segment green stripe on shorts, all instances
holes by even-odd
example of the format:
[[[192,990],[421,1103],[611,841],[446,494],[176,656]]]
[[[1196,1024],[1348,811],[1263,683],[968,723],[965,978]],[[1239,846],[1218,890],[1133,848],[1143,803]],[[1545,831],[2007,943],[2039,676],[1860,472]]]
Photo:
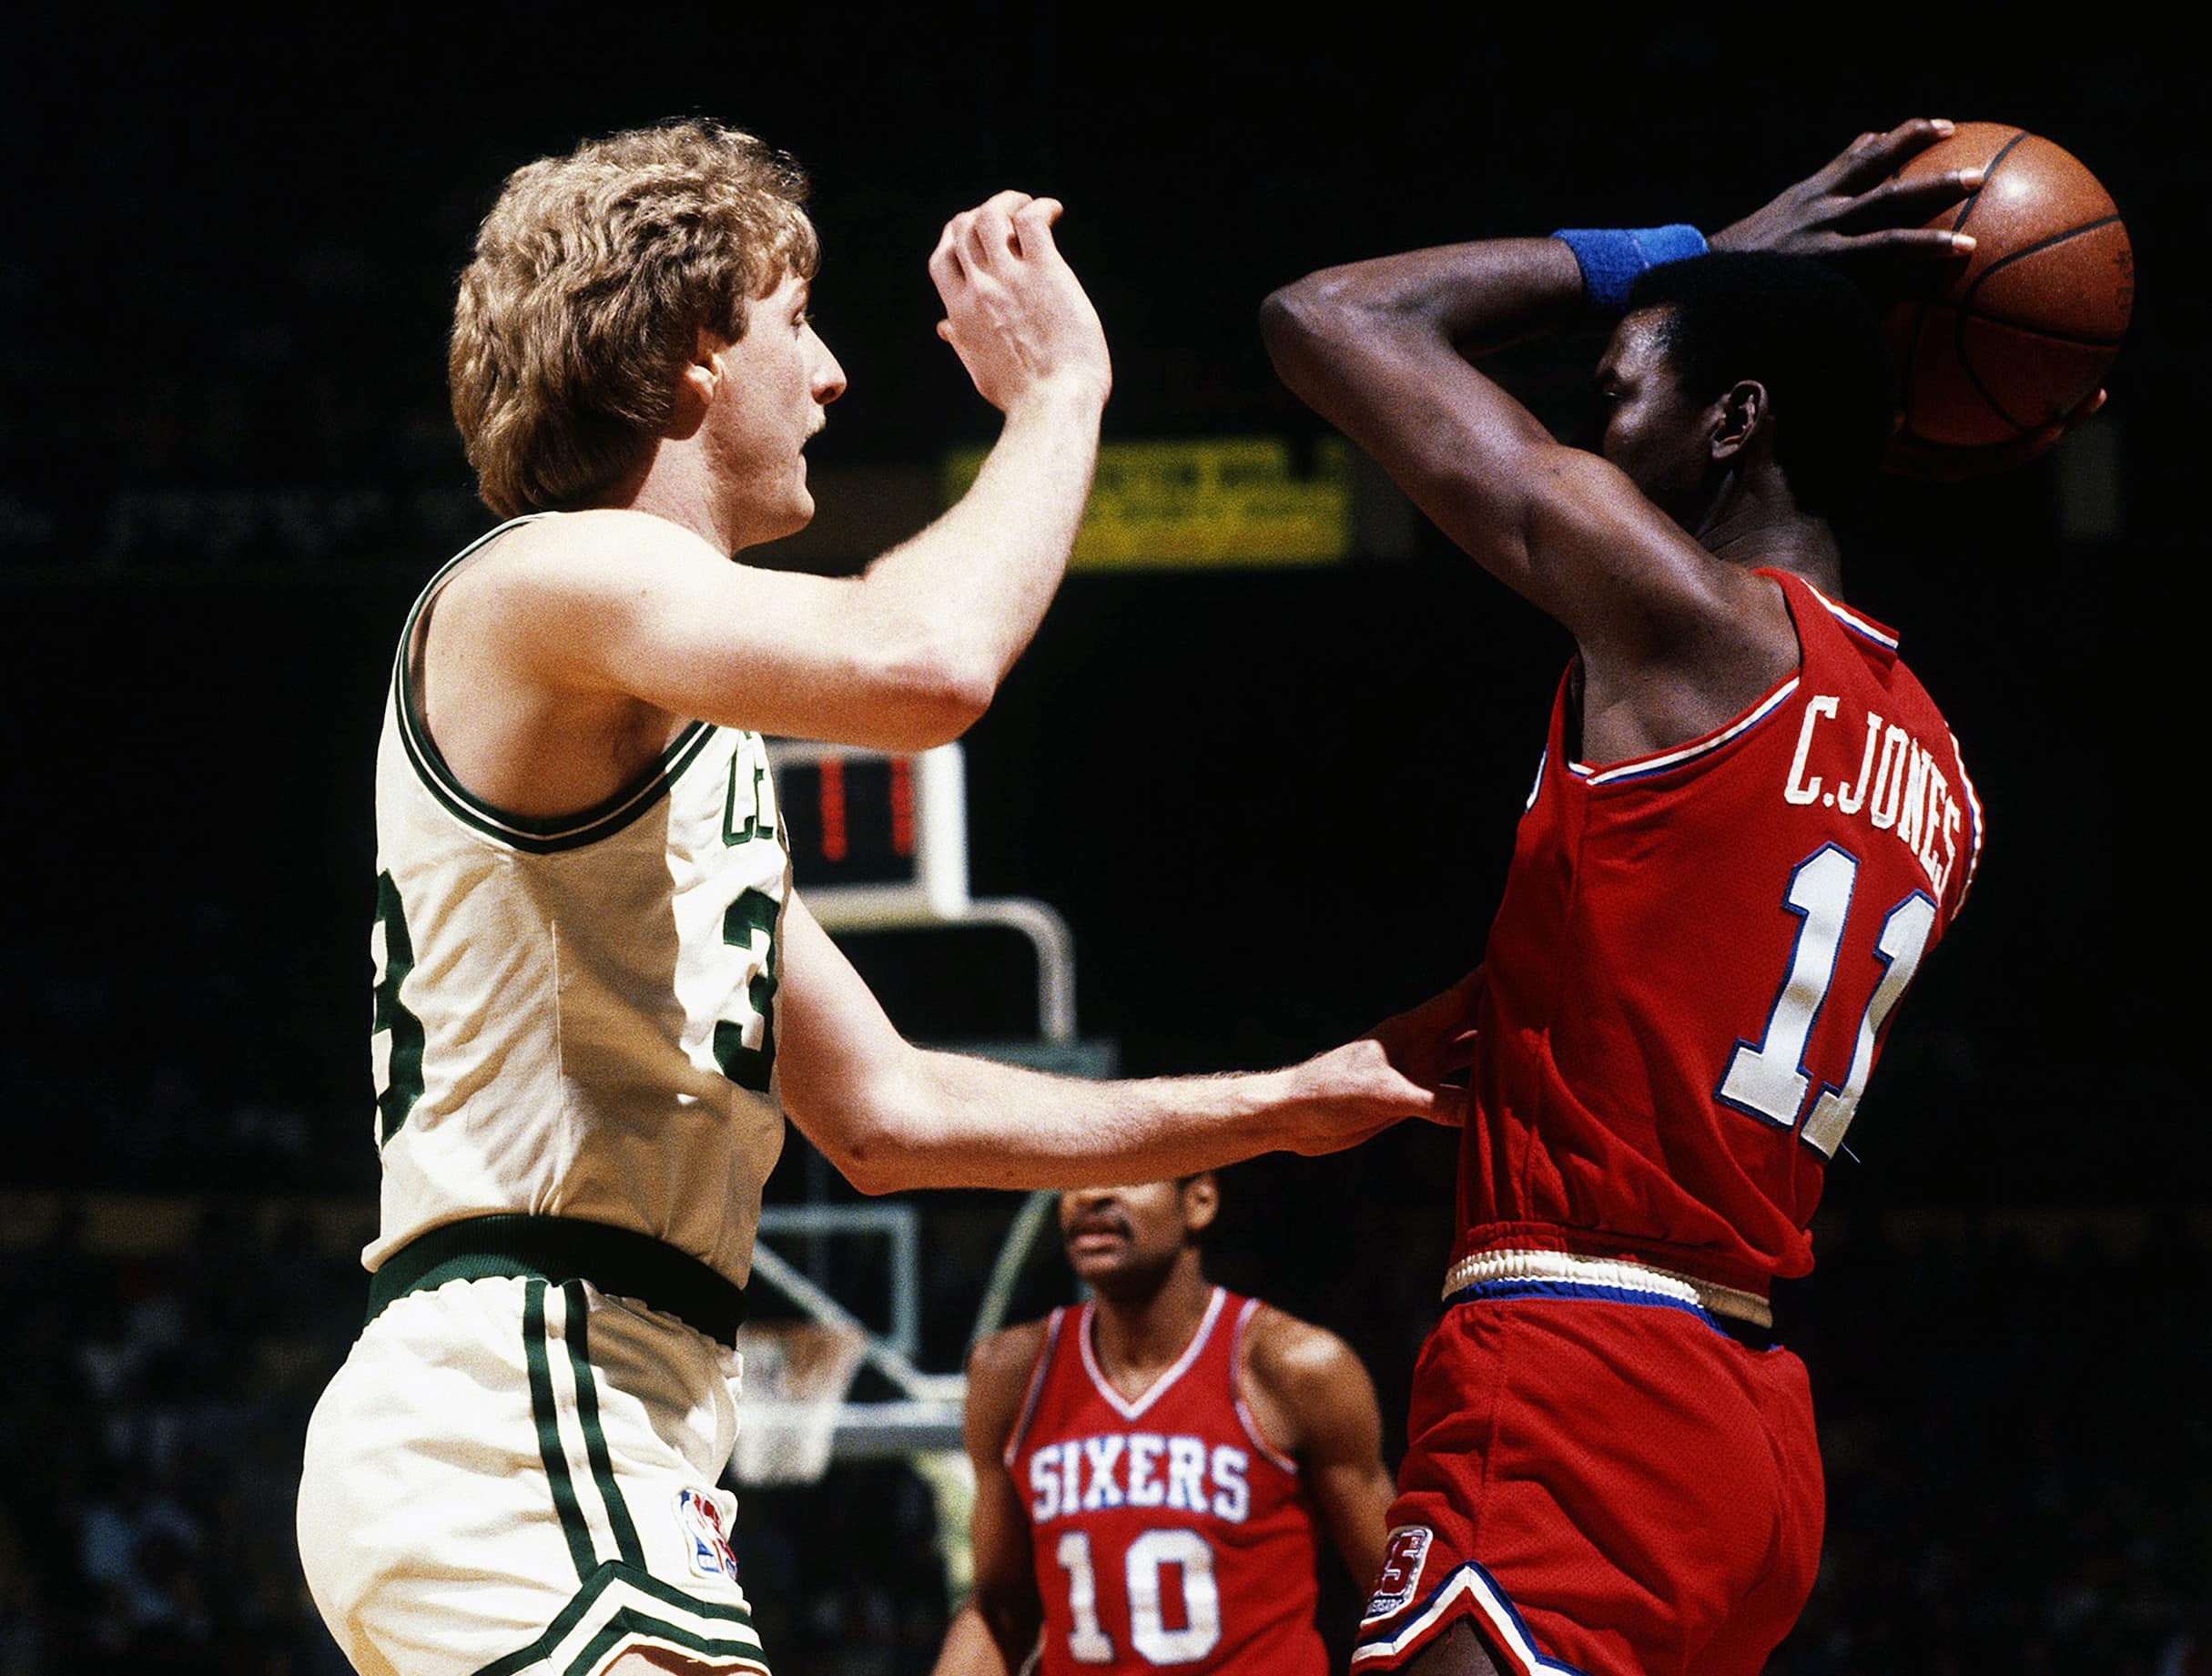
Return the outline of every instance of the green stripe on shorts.
[[[523,1319],[523,1335],[529,1384],[541,1455],[549,1477],[551,1493],[580,1581],[590,1579],[597,1560],[575,1489],[560,1435],[548,1356],[545,1308],[546,1282],[533,1278],[526,1283]]]
[[[590,1671],[627,1638],[639,1638],[679,1649],[699,1659],[734,1662],[736,1669],[766,1672],[769,1670],[746,1610],[740,1606],[698,1600],[636,1568],[610,1561],[597,1569],[540,1637],[524,1647],[480,1669],[473,1676],[517,1676],[543,1666],[573,1676]],[[557,1666],[546,1666],[566,1640],[574,1634],[611,1590],[632,1598],[612,1608],[589,1640]],[[727,1635],[709,1634],[674,1621],[663,1610],[729,1629]]]
[[[616,1482],[599,1410],[595,1374],[588,1360],[587,1341],[588,1304],[581,1282],[570,1282],[562,1288],[567,1305],[565,1335],[576,1386],[578,1415],[594,1478],[612,1529],[621,1561],[643,1568],[644,1561],[642,1545]]]
[[[620,1642],[634,1636],[668,1644],[702,1658],[739,1659],[747,1671],[767,1671],[756,1641],[747,1642],[711,1640],[654,1620],[634,1608],[622,1608],[577,1656],[563,1668],[563,1676],[583,1676],[594,1669],[595,1662]]]

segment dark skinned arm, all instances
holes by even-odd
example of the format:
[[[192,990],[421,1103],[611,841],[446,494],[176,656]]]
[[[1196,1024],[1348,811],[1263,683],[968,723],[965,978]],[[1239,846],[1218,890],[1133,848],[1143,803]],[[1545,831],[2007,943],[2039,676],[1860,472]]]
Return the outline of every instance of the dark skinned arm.
[[[1627,731],[1642,748],[1674,743],[1727,717],[1795,662],[1795,640],[1778,592],[1740,566],[1720,563],[1603,458],[1565,445],[1468,358],[1586,319],[1582,279],[1571,249],[1557,239],[1505,239],[1426,249],[1322,270],[1273,294],[1262,308],[1263,338],[1288,388],[1376,459],[1425,513],[1483,567],[1565,625],[1608,692],[1639,713]],[[1949,233],[1913,226],[1971,188],[1955,174],[1903,185],[1888,180],[1899,164],[1946,130],[1923,120],[1857,142],[1825,168],[1710,240],[1714,248],[1776,249],[1848,259],[1938,259],[1957,249]],[[1741,385],[1698,418],[1717,451],[1737,446],[1752,415]]]
[[[1003,1459],[1005,1446],[1017,1421],[1043,1340],[1043,1323],[1030,1321],[980,1340],[969,1354],[963,1439],[978,1484],[971,1515],[973,1595],[951,1622],[932,1676],[999,1676],[1020,1670],[1035,1647],[1043,1614],[1032,1566],[1028,1505]]]
[[[1393,1477],[1381,1457],[1381,1416],[1372,1380],[1355,1353],[1334,1334],[1271,1308],[1262,1308],[1249,1328],[1244,1372],[1248,1405],[1254,1422],[1273,1447],[1295,1458],[1318,1512],[1357,1588],[1371,1589],[1380,1570],[1386,1539],[1387,1511],[1395,1493]]]
[[[931,1670],[931,1676],[1010,1676],[1010,1670],[973,1599],[959,1610],[949,1626],[937,1660]]]

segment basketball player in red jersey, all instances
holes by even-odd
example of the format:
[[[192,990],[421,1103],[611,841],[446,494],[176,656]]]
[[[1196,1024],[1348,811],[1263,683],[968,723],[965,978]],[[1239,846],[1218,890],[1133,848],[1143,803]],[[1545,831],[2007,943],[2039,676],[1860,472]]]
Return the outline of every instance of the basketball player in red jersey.
[[[1883,626],[1846,604],[1831,517],[1877,466],[1893,425],[1892,387],[1869,300],[1829,262],[1944,262],[1971,245],[1922,223],[1976,186],[1972,172],[1890,185],[1896,167],[1951,127],[1917,120],[1861,139],[1817,174],[1707,242],[1692,228],[1587,230],[1422,249],[1318,272],[1271,296],[1262,314],[1268,351],[1290,388],[1374,455],[1437,524],[1491,574],[1568,627],[1575,641],[1485,955],[1446,1312],[1421,1353],[1388,1550],[1361,1629],[1354,1671],[1750,1676],[1794,1621],[1812,1585],[1824,1492],[1804,1366],[1771,1337],[1770,1283],[1810,1269],[1809,1221],[1902,993],[1963,902],[1983,838],[1981,816],[1946,723]],[[1605,416],[1601,454],[1565,446],[1467,358],[1591,315],[1619,317],[1597,372]]]
[[[969,1359],[965,1440],[979,1481],[972,1521],[976,1593],[949,1630],[935,1676],[999,1676],[1032,1657],[1048,1676],[1173,1668],[1194,1675],[1323,1676],[1328,1661],[1315,1625],[1317,1526],[1324,1525],[1353,1575],[1364,1584],[1381,1562],[1393,1481],[1380,1457],[1380,1419],[1372,1383],[1354,1352],[1329,1332],[1207,1282],[1198,1244],[1219,1207],[1216,1178],[1203,1173],[1142,1185],[1080,1190],[1060,1196],[1060,1226],[1070,1264],[1095,1300],[983,1339]]]

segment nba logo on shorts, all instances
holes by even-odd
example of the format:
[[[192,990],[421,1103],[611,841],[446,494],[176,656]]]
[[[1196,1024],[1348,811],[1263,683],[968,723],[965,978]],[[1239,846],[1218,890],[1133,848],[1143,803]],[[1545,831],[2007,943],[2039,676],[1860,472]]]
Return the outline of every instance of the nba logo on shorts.
[[[1412,1600],[1417,1590],[1433,1532],[1426,1527],[1402,1527],[1390,1532],[1385,1560],[1365,1615],[1368,1621],[1387,1617],[1404,1609]]]
[[[706,1494],[686,1488],[676,1492],[675,1513],[679,1529],[688,1543],[692,1569],[701,1577],[720,1577],[736,1586],[739,1578],[736,1555],[724,1533],[719,1508]]]

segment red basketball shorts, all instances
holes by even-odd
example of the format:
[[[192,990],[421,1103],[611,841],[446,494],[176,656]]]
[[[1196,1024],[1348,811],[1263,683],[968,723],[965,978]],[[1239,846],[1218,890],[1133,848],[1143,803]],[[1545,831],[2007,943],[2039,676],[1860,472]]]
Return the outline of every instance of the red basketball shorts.
[[[1794,1622],[1813,1585],[1825,1501],[1808,1383],[1802,1363],[1785,1349],[1753,1350],[1728,1336],[1699,1307],[1630,1293],[1512,1283],[1472,1289],[1432,1330],[1418,1361],[1386,1562],[1363,1622],[1351,1668],[1358,1676],[1399,1668],[1465,1618],[1504,1672],[1609,1676],[1753,1676]]]

